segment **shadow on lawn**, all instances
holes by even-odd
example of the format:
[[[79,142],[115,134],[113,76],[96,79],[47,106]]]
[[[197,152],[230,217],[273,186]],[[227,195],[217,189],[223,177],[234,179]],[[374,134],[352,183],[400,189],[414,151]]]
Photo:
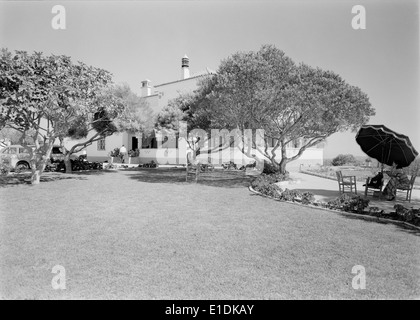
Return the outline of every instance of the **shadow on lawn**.
[[[139,181],[149,183],[161,183],[184,184],[195,184],[195,175],[189,175],[187,183],[186,180],[186,173],[185,168],[169,168],[147,169],[138,168],[134,170],[127,169],[127,171],[135,171],[138,173],[130,173],[130,178]],[[200,174],[197,183],[199,185],[203,185],[219,187],[230,188],[248,187],[253,178],[245,175],[243,171],[228,171],[216,170],[212,172],[205,172]]]
[[[397,229],[399,231],[417,236],[420,236],[420,230],[414,228],[407,225],[401,224],[396,221],[396,222],[387,221],[372,219],[364,218],[363,215],[358,216],[350,215],[344,213],[340,214],[340,215],[348,219],[355,220],[363,220],[368,223],[376,223],[388,225],[389,224],[394,225]]]
[[[42,173],[40,181],[41,183],[50,182],[61,180],[69,180],[67,179],[76,180],[87,180],[87,177],[83,176],[95,175],[104,174],[101,170],[95,170],[90,171],[75,172],[71,174],[52,172]],[[0,188],[4,188],[16,186],[21,185],[30,185],[31,174],[28,172],[24,173],[14,174],[14,173],[4,176],[0,176]]]

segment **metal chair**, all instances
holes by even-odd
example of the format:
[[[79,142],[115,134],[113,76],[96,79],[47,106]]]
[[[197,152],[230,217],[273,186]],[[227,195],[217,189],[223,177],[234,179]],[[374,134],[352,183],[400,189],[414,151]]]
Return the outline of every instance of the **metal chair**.
[[[400,192],[407,192],[406,197],[406,201],[407,199],[410,203],[411,201],[411,196],[415,180],[417,176],[418,172],[417,170],[416,172],[414,172],[410,179],[409,187],[407,188],[401,188],[397,187],[396,189],[397,193]]]
[[[349,188],[351,193],[352,191],[353,193],[353,186],[356,194],[357,194],[356,177],[357,176],[343,176],[341,171],[336,171],[337,179],[339,186],[339,191],[340,193],[344,193],[345,192],[345,188]]]

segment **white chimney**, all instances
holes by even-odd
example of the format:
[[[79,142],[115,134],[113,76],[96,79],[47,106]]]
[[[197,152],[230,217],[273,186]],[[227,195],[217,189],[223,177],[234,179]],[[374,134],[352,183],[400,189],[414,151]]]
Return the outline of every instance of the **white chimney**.
[[[141,96],[144,97],[151,95],[151,81],[147,79],[141,82]]]
[[[189,66],[189,59],[185,54],[184,57],[182,59],[182,66],[181,79],[186,79],[190,77]]]

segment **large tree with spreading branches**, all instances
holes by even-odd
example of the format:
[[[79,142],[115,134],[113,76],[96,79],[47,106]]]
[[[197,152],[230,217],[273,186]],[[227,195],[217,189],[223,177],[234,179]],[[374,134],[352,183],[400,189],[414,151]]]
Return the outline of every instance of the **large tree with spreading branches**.
[[[73,63],[68,56],[45,56],[41,53],[36,52],[32,54],[18,50],[14,54],[3,48],[0,55],[0,127],[12,128],[22,133],[20,143],[27,147],[29,143],[29,135],[35,145],[34,149],[28,148],[31,152],[31,158],[30,163],[32,172],[31,183],[37,184],[48,160],[53,146],[57,139],[62,140],[66,137],[86,136],[91,128],[96,131],[90,141],[111,134],[118,129],[112,122],[125,107],[109,87],[112,82],[112,78],[110,73],[102,69],[89,66],[81,62]]]
[[[195,114],[206,117],[206,122],[210,127],[220,129],[264,129],[263,147],[259,148],[254,135],[254,145],[279,172],[286,173],[286,164],[299,158],[307,148],[313,147],[322,142],[333,133],[357,129],[368,121],[375,113],[366,94],[357,87],[350,85],[334,72],[311,67],[305,64],[296,65],[284,52],[271,45],[265,45],[258,51],[236,53],[221,62],[216,75],[201,82],[194,98],[189,100],[191,105],[189,118],[193,119]],[[288,145],[295,140],[302,142],[296,153],[290,156],[286,151]]]

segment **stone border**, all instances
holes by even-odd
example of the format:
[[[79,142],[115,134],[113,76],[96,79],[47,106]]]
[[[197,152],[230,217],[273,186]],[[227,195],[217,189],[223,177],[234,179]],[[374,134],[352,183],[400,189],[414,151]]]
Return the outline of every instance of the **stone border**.
[[[389,219],[366,215],[352,213],[344,211],[326,208],[321,207],[312,205],[305,205],[300,203],[288,201],[281,200],[267,195],[265,195],[255,190],[250,186],[249,185],[249,190],[253,193],[257,194],[257,195],[271,199],[280,202],[282,202],[303,207],[306,207],[320,210],[333,212],[354,217],[360,218],[366,220],[370,220],[392,223],[400,225],[403,225],[420,231],[420,227],[409,223],[408,222]]]

